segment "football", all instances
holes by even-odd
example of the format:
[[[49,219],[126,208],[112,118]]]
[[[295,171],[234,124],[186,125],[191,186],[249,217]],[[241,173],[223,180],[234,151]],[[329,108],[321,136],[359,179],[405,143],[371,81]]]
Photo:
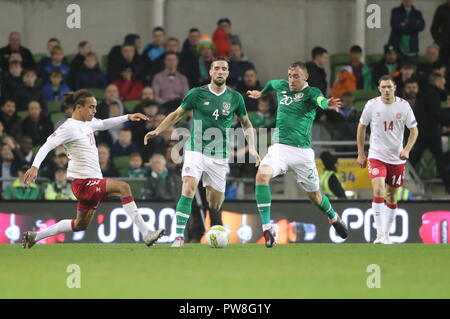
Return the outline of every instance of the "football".
[[[229,241],[229,234],[225,227],[219,225],[215,225],[210,228],[206,235],[206,239],[209,246],[213,248],[223,248],[227,246]]]

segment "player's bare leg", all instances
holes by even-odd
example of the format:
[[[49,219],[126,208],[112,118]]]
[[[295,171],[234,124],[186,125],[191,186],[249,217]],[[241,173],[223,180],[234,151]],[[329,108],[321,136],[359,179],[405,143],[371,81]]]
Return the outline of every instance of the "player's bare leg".
[[[307,192],[308,197],[311,201],[313,203],[323,212],[327,215],[329,223],[335,228],[336,232],[340,237],[344,239],[348,237],[348,230],[346,224],[341,219],[337,212],[333,208],[328,198],[325,194],[322,194],[320,190],[312,192]]]
[[[164,230],[160,229],[155,231],[150,230],[143,221],[142,217],[139,213],[135,202],[131,192],[130,186],[126,183],[122,181],[107,179],[106,184],[106,192],[108,197],[120,197],[122,202],[123,207],[126,212],[131,219],[137,226],[143,238],[144,243],[148,246],[152,245],[164,234]]]
[[[183,176],[182,192],[180,198],[176,206],[176,237],[171,247],[182,247],[184,244],[184,231],[190,216],[193,198],[197,189],[198,181],[195,177],[189,176]]]
[[[386,185],[386,198],[385,213],[383,225],[383,231],[385,235],[383,244],[392,244],[392,243],[389,237],[390,230],[393,222],[395,218],[396,211],[398,206],[397,201],[397,196],[398,188],[390,186],[391,185]]]
[[[271,201],[270,181],[271,181],[273,174],[273,168],[267,165],[263,165],[259,167],[256,177],[255,196],[259,213],[261,217],[262,223],[263,235],[265,240],[265,244],[267,248],[272,247],[276,245],[277,229],[270,223]]]
[[[221,214],[220,210],[224,200],[224,193],[219,191],[215,189],[210,186],[206,186],[206,196],[208,204],[210,210],[210,214],[211,226],[216,225],[222,225]]]
[[[385,214],[384,196],[385,194],[385,177],[378,177],[371,180],[373,191],[372,208],[374,215],[375,224],[377,231],[377,236],[373,244],[382,244],[385,239],[385,234],[383,226],[383,222]]]

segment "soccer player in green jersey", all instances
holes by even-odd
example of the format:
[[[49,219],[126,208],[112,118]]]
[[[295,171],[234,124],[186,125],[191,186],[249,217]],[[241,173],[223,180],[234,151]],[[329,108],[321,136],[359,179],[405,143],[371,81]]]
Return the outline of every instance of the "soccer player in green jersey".
[[[276,243],[276,229],[270,224],[271,194],[269,182],[272,178],[285,173],[290,168],[296,173],[297,181],[307,193],[308,197],[318,208],[324,212],[340,237],[347,238],[347,227],[334,210],[327,196],[319,191],[319,180],[315,160],[314,152],[311,146],[311,131],[317,108],[338,110],[341,104],[341,100],[332,98],[326,99],[318,88],[310,87],[306,81],[308,77],[306,66],[301,61],[291,64],[288,70],[288,80],[270,80],[261,91],[254,90],[246,92],[249,97],[256,99],[273,90],[277,93],[278,104],[276,126],[272,139],[272,144],[269,148],[267,154],[262,160],[256,176],[256,188],[255,195],[258,208],[261,218],[266,247],[273,247]]]
[[[180,107],[168,115],[162,123],[153,131],[147,133],[144,139],[144,144],[147,145],[147,140],[155,137],[176,123],[188,112],[192,112],[193,118],[190,137],[185,146],[182,174],[183,180],[182,193],[176,207],[176,237],[172,247],[180,247],[184,245],[184,230],[190,216],[192,203],[199,180],[203,175],[203,184],[206,188],[206,196],[210,209],[218,213],[223,202],[226,182],[226,175],[228,168],[228,130],[232,125],[234,114],[236,114],[244,130],[248,143],[250,156],[255,159],[255,164],[259,166],[260,158],[255,148],[253,128],[246,111],[244,100],[241,94],[227,87],[226,82],[229,72],[229,63],[224,57],[218,57],[213,60],[209,73],[211,77],[210,84],[191,89],[184,98]]]

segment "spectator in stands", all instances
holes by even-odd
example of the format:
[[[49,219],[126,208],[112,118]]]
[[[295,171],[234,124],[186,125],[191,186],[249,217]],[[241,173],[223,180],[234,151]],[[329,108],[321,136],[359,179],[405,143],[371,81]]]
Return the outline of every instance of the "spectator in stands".
[[[98,146],[99,160],[100,168],[104,177],[118,177],[119,175],[118,171],[117,171],[112,162],[110,156],[110,149],[108,145],[104,144],[99,144]]]
[[[122,128],[119,132],[118,139],[114,144],[111,150],[111,156],[113,157],[124,156],[129,156],[130,154],[138,151],[138,149],[136,145],[132,140],[132,132],[130,128]]]
[[[167,40],[164,46],[164,48],[165,52],[155,60],[153,61],[152,66],[152,76],[154,76],[165,69],[165,62],[166,56],[169,52],[177,55],[179,61],[180,57],[180,47],[179,40],[176,38],[172,37],[168,39]]]
[[[44,196],[45,200],[76,200],[76,198],[72,191],[71,183],[67,180],[66,169],[59,167],[54,172],[54,181],[45,185]]]
[[[427,84],[428,82],[428,78],[432,71],[432,67],[434,63],[438,62],[439,58],[439,47],[434,44],[432,45],[427,46],[425,53],[425,62],[421,62],[417,64],[416,72],[419,83],[419,86],[423,87],[422,86]]]
[[[328,152],[321,152],[320,157],[324,166],[324,170],[320,176],[320,188],[322,192],[332,199],[346,199],[345,189],[343,184],[337,172],[338,168],[338,160],[335,156]]]
[[[332,87],[331,94],[331,96],[340,98],[343,94],[343,93],[355,91],[357,88],[357,84],[355,76],[352,69],[351,65],[345,65],[347,66],[343,66],[338,75]]]
[[[21,127],[21,120],[16,112],[16,103],[10,99],[6,99],[3,103],[0,110],[0,120],[4,127],[5,131],[8,135],[12,136],[17,139],[22,134]]]
[[[390,75],[392,76],[395,72],[399,70],[401,64],[395,47],[391,44],[386,44],[384,50],[384,58],[380,61],[374,65],[372,76],[373,81],[375,86],[377,86],[378,81],[381,76],[386,75]]]
[[[230,50],[230,54],[229,67],[230,71],[229,76],[226,84],[236,89],[239,81],[242,81],[245,71],[249,69],[255,69],[253,63],[249,61],[247,56],[243,53],[241,45],[237,43],[231,45]]]
[[[208,38],[202,38],[199,43],[197,49],[199,53],[199,74],[198,85],[202,85],[208,83],[210,80],[209,71],[214,55],[216,48],[213,42]]]
[[[153,41],[145,46],[143,53],[143,56],[151,62],[153,62],[165,52],[164,48],[164,44],[166,39],[165,31],[163,27],[155,27],[152,31],[152,35]]]
[[[436,74],[430,74],[429,85],[421,89],[418,93],[415,110],[415,114],[420,132],[421,132],[413,149],[410,156],[410,163],[414,166],[419,162],[425,149],[429,149],[433,154],[436,161],[437,169],[444,183],[447,192],[450,192],[450,175],[446,174],[441,142],[441,131],[440,127],[441,117],[441,101],[445,99],[445,79],[442,75]]]
[[[166,165],[167,169],[174,174],[181,175],[182,163],[182,156],[180,152],[178,141],[172,140],[174,141],[169,142],[165,151],[165,157],[167,162]],[[177,148],[175,146],[178,144]]]
[[[23,121],[22,126],[22,130],[23,134],[28,136],[32,138],[33,145],[43,145],[48,137],[48,136],[52,134],[54,129],[53,124],[48,117],[43,114],[42,109],[38,101],[30,101],[28,107],[29,116]]]
[[[415,75],[414,64],[410,63],[411,62],[407,62],[401,66],[399,73],[398,71],[393,78],[395,83],[397,87],[397,92],[402,92],[406,81],[414,77],[415,77]]]
[[[133,141],[141,148],[145,147],[142,142],[145,136],[148,131],[148,126],[150,126],[154,118],[159,112],[159,105],[153,100],[145,100],[139,105],[141,105],[139,109],[135,109],[134,113],[138,113],[137,112],[145,114],[151,121],[136,121],[131,123],[130,127],[133,133]]]
[[[83,66],[78,70],[74,79],[74,90],[95,88],[100,89],[104,89],[106,85],[106,77],[104,73],[100,69],[98,60],[97,56],[94,52],[90,52],[86,54],[84,59]]]
[[[407,101],[411,106],[414,112],[415,109],[417,95],[419,91],[419,86],[417,81],[415,78],[411,78],[407,80],[406,80],[404,84],[403,90],[399,95]]]
[[[308,84],[315,87],[319,88],[324,95],[327,96],[327,84],[325,68],[329,60],[329,56],[327,50],[321,47],[314,47],[312,51],[312,58],[313,60],[306,63],[307,70],[309,75],[308,80]]]
[[[363,52],[361,47],[357,45],[353,45],[350,49],[350,55],[351,63],[350,61],[351,72],[355,79],[356,85],[356,89],[359,90],[361,89],[370,90],[374,89],[373,85],[372,76],[370,68],[361,61],[362,59]]]
[[[160,154],[164,154],[166,146],[165,138],[161,136],[157,136],[157,137],[150,140],[145,147],[142,143],[140,153],[142,154],[144,162],[148,162],[151,156],[156,153]],[[147,132],[155,129],[167,116],[161,113],[158,113],[146,123]]]
[[[144,104],[146,104],[150,101],[153,101],[155,98],[155,96],[153,88],[150,86],[145,86],[142,91],[141,100],[141,102],[134,107],[133,113],[141,113],[143,112]],[[132,122],[134,123],[138,123],[141,121],[135,121],[137,122]]]
[[[84,67],[84,60],[88,53],[92,52],[92,48],[90,43],[87,41],[81,41],[78,45],[78,52],[75,56],[70,65],[70,83],[69,81],[70,86],[75,88],[76,79],[78,78],[78,74],[80,70]]]
[[[41,198],[41,192],[39,186],[35,182],[31,182],[27,185],[24,184],[24,173],[28,170],[29,166],[26,165],[19,168],[18,173],[18,177],[12,184],[8,186],[3,194],[3,199],[24,200],[35,200]]]
[[[121,101],[119,100],[112,100],[109,104],[109,109],[108,118],[110,118],[120,116],[126,114],[125,109]],[[108,132],[111,136],[113,144],[114,143],[118,140],[119,136],[119,133],[122,128],[130,126],[128,125],[130,124],[125,122],[121,125],[118,125],[108,130],[102,132]]]
[[[54,151],[54,155],[51,161],[47,161],[41,172],[41,176],[51,179],[53,179],[56,169],[60,168],[67,169],[69,160],[65,151],[64,146],[60,145],[56,147]]]
[[[25,68],[35,68],[36,66],[33,56],[30,50],[26,48],[21,45],[21,36],[19,32],[10,32],[8,40],[8,45],[4,47],[0,48],[0,69],[7,70],[8,68],[9,58],[12,53],[16,52],[20,54],[22,58],[22,66]]]
[[[425,22],[422,16],[422,13],[413,6],[413,0],[402,0],[402,4],[398,7],[392,9],[391,14],[391,32],[389,40],[389,43],[395,46],[402,57],[402,60],[411,60],[415,61],[417,59],[419,50],[419,38],[418,36],[419,32],[423,31],[425,27]]]
[[[15,148],[13,148],[13,152],[21,165],[27,165],[31,166],[35,156],[35,152],[33,150],[33,142],[30,136],[23,135],[25,136],[21,136],[18,140],[18,145],[15,145]]]
[[[44,84],[43,88],[43,92],[46,102],[47,103],[55,101],[60,101],[64,100],[64,94],[71,91],[69,87],[63,80],[63,76],[60,70],[56,69],[51,72],[50,78],[48,82]]]
[[[61,45],[60,41],[56,38],[52,38],[48,40],[47,45],[47,56],[42,57],[38,64],[38,69],[41,70],[52,63],[52,59],[51,57],[53,49],[57,47],[61,47]],[[69,65],[68,61],[66,57],[63,57],[62,62],[62,64],[67,65]]]
[[[3,142],[3,139],[8,136],[6,132],[5,131],[5,130],[4,126],[0,120],[0,146]]]
[[[51,52],[51,59],[49,64],[45,65],[40,65],[40,70],[39,68],[40,76],[45,84],[49,78],[51,73],[55,70],[59,70],[62,74],[65,82],[68,83],[69,77],[70,69],[69,65],[63,63],[64,55],[64,50],[59,46],[54,46]]]
[[[246,92],[250,90],[258,90],[258,91],[262,89],[262,87],[259,80],[258,81],[257,73],[255,69],[247,69],[243,75],[242,81],[239,82],[237,86],[237,90],[243,95],[246,107],[248,112],[257,111],[258,100],[252,99],[247,96]]]
[[[148,176],[149,174],[149,170],[147,167],[143,166],[143,160],[141,154],[137,152],[135,152],[130,154],[129,159],[129,166],[125,176],[123,177],[134,178],[143,178]]]
[[[272,113],[271,110],[271,100],[270,96],[262,96],[258,101],[258,111],[250,116],[250,120],[254,128],[275,128],[276,118]]]
[[[17,89],[22,82],[22,75],[23,69],[20,62],[16,61],[12,61],[9,65],[8,71],[2,77],[1,95],[5,98],[10,98],[14,96]]]
[[[449,38],[450,30],[450,0],[447,0],[447,3],[443,4],[437,8],[434,14],[432,23],[431,28],[431,33],[433,38],[435,42],[439,47],[439,55],[442,62],[450,69],[450,36]]]
[[[151,172],[148,178],[147,183],[143,189],[142,198],[146,200],[158,201],[159,200],[175,200],[178,198],[182,183],[181,178],[178,174],[174,174],[167,169],[166,164],[166,160],[162,154],[156,154],[152,156],[150,163],[151,165]]]
[[[450,136],[450,92],[448,92],[447,95],[446,99],[446,103],[447,107],[442,109],[441,112],[441,118],[442,134],[446,136]]]
[[[140,56],[136,53],[136,49],[134,45],[128,44],[124,44],[121,49],[121,54],[116,61],[112,61],[108,60],[107,76],[109,81],[112,82],[121,79],[122,72],[125,68],[130,67],[133,69],[136,78],[142,79],[144,70],[142,60]]]
[[[11,146],[5,143],[1,144],[0,159],[0,178],[11,178],[17,175],[17,166],[18,162],[15,158],[13,154]],[[3,193],[6,189],[6,188],[13,183],[9,181],[0,182],[0,192]]]
[[[28,69],[23,72],[23,81],[17,88],[14,98],[16,102],[16,107],[17,111],[22,111],[27,110],[30,101],[38,101],[43,109],[46,110],[46,103],[44,95],[41,87],[37,82],[37,72],[33,69]]]
[[[60,126],[68,119],[72,117],[73,111],[73,106],[71,105],[62,104],[61,107],[61,112],[62,110],[65,116],[59,120],[55,123],[54,124],[54,130],[55,130]]]
[[[174,53],[166,53],[164,62],[165,70],[155,75],[152,86],[154,90],[156,103],[157,102],[161,104],[167,103],[168,105],[170,102],[173,107],[168,109],[169,113],[175,109],[180,105],[181,101],[189,89],[188,79],[182,74],[177,71],[178,61],[178,56]]]
[[[431,68],[431,74],[437,74],[443,77],[446,77],[446,73],[447,69],[445,65],[442,62],[438,61],[434,63],[433,64]]]
[[[327,128],[330,132],[333,140],[354,140],[356,137],[356,131],[357,125],[359,118],[357,111],[353,104],[353,96],[352,92],[344,92],[341,97],[342,105],[338,112],[327,110],[325,112],[327,123]]]
[[[97,105],[97,110],[96,117],[100,119],[105,119],[108,117],[109,109],[109,105],[113,100],[117,100],[120,98],[119,95],[119,91],[116,85],[112,84],[109,84],[106,88],[104,92],[104,97],[102,101]]]
[[[213,34],[212,39],[217,49],[216,56],[226,56],[226,57],[230,55],[230,48],[232,44],[241,44],[241,42],[238,35],[232,34],[231,27],[231,23],[230,19],[226,18],[220,18],[217,23],[217,28]]]
[[[184,41],[181,54],[180,63],[180,70],[188,79],[189,84],[190,88],[198,86],[199,72],[199,68],[198,64],[199,54],[197,50],[197,47],[200,41],[201,35],[201,31],[197,28],[190,28],[187,39]]]
[[[121,71],[121,79],[114,81],[114,83],[117,87],[119,91],[119,96],[123,101],[132,100],[137,100],[141,97],[142,93],[143,86],[142,81],[135,77],[135,73],[132,67],[128,66]]]

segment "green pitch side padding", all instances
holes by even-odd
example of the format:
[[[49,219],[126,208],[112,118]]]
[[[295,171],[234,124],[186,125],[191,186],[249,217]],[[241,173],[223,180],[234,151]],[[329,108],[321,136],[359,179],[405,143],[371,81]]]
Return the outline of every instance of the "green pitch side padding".
[[[114,165],[116,169],[120,171],[121,169],[126,168],[129,166],[129,156],[120,156],[118,157],[114,157],[112,160]]]
[[[61,101],[52,101],[54,102],[49,102],[47,105],[47,110],[49,114],[61,112],[61,106],[63,102]]]
[[[366,102],[371,99],[375,97],[379,96],[379,92],[376,90],[356,90],[352,92],[354,102],[358,101],[362,101],[361,100]]]
[[[436,177],[437,173],[436,163],[435,159],[433,155],[429,150],[425,150],[418,164],[417,165],[417,171],[419,175],[422,179],[432,179]]]
[[[28,118],[29,113],[26,109],[25,111],[21,111],[17,112],[17,116],[18,115],[20,119],[24,120],[27,116]]]
[[[66,57],[69,63],[70,64],[74,59],[77,54],[75,53],[71,53],[73,54],[67,54]]]
[[[42,58],[46,56],[46,53],[35,53],[37,54],[33,54],[33,58],[36,64],[38,64]]]
[[[106,72],[107,70],[108,59],[108,55],[103,55],[101,58],[101,60],[100,67],[103,72]]]
[[[371,68],[373,68],[373,65],[380,61],[383,57],[385,55],[381,54],[369,54],[371,55],[366,55],[365,60],[365,64],[366,64]]]
[[[53,124],[56,124],[60,119],[65,118],[65,113],[59,112],[55,113],[52,113],[50,116],[50,118]]]
[[[124,105],[126,109],[130,112],[134,112],[133,111],[136,105],[140,103],[142,101],[138,100],[130,100],[125,102],[124,101]]]
[[[92,94],[93,94],[97,101],[98,102],[104,98],[104,91],[103,89],[93,88],[88,88],[87,90]]]

